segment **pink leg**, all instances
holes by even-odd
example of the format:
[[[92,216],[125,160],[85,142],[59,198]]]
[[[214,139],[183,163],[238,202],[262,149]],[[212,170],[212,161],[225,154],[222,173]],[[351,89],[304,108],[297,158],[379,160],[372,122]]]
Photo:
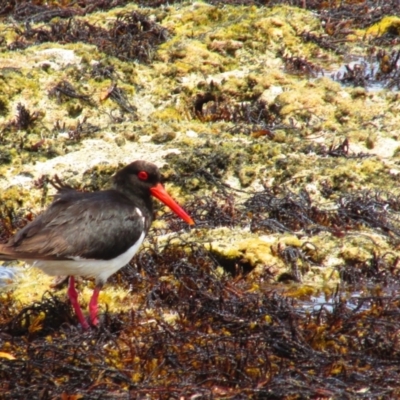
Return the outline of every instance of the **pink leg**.
[[[75,288],[75,281],[73,276],[70,276],[69,279],[68,295],[71,303],[74,309],[80,323],[83,329],[85,330],[89,329],[89,325],[85,318],[84,317],[81,309],[78,302],[78,294]]]
[[[102,286],[101,284],[97,284],[93,292],[93,294],[89,303],[89,311],[91,323],[93,326],[97,326],[99,322],[97,315],[98,313],[98,297]]]

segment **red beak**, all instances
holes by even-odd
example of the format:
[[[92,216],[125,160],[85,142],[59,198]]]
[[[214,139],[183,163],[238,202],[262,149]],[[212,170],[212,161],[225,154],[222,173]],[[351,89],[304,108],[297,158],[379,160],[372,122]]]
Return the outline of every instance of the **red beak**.
[[[186,222],[190,225],[194,225],[194,222],[190,216],[174,201],[164,188],[162,184],[158,183],[158,184],[150,189],[151,194],[166,205],[180,217]]]

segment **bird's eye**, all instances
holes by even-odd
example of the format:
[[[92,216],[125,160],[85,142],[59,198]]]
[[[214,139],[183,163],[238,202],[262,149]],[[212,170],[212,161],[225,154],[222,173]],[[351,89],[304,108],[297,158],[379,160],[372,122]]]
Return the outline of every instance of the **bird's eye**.
[[[144,181],[148,180],[148,173],[145,171],[140,171],[138,174],[138,178],[143,181]]]

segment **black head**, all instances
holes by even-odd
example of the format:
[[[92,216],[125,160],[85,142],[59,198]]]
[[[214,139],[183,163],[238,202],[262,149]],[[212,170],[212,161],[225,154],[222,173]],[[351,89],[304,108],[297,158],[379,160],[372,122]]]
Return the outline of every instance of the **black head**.
[[[131,191],[138,193],[145,193],[150,196],[150,189],[161,182],[161,175],[159,169],[155,164],[141,160],[133,162],[117,172],[113,179],[116,188]]]
[[[153,196],[162,202],[184,220],[191,225],[195,224],[188,214],[175,202],[165,190],[161,182],[161,175],[157,166],[149,162],[140,160],[134,162],[117,172],[114,178],[114,188],[122,192],[132,198],[135,197],[137,202],[139,200],[145,203],[149,209],[152,209],[150,197]]]

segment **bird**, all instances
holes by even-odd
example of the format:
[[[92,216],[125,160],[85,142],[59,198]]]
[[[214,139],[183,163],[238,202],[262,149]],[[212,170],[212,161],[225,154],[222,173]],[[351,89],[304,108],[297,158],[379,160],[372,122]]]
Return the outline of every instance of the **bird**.
[[[164,188],[160,171],[155,164],[138,159],[121,169],[112,177],[111,189],[89,192],[78,191],[69,186],[61,184],[58,178],[58,185],[53,183],[57,190],[52,202],[46,210],[20,230],[5,244],[0,244],[0,260],[20,260],[40,269],[50,276],[69,276],[67,294],[81,326],[85,330],[99,325],[98,312],[98,300],[99,294],[108,278],[122,267],[128,264],[143,242],[153,220],[153,196],[164,203],[181,218],[190,225],[194,224],[193,220],[172,198]],[[75,287],[75,276],[91,277],[95,279],[95,287],[89,303],[89,323],[85,318],[78,301],[78,294]]]

